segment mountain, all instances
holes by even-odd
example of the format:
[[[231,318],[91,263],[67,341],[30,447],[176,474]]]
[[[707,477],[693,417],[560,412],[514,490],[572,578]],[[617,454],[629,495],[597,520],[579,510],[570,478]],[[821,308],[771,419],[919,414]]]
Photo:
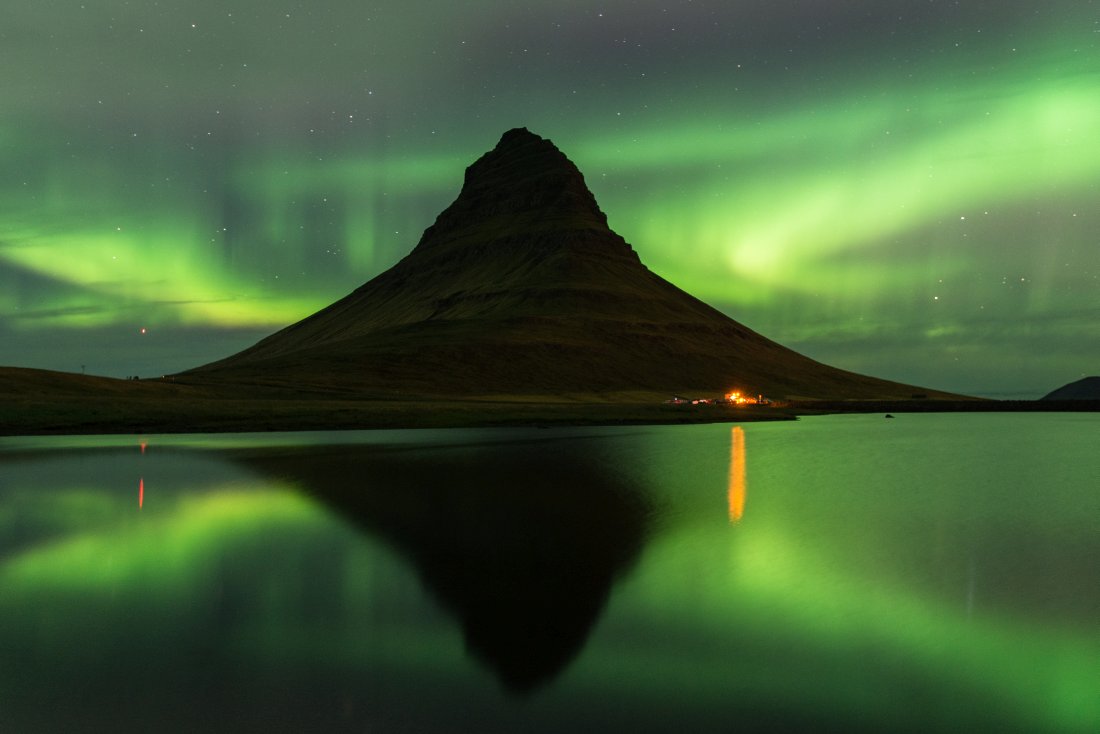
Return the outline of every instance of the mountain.
[[[612,230],[576,166],[549,141],[521,128],[505,132],[496,147],[468,167],[459,197],[438,216],[409,255],[341,300],[235,355],[183,374],[206,381],[298,386],[379,395],[459,396],[637,392],[722,392],[734,388],[776,397],[905,399],[929,391],[834,369],[809,359],[758,334],[647,270],[632,247]]]
[[[1063,386],[1042,397],[1041,400],[1100,400],[1100,376],[1090,376]]]

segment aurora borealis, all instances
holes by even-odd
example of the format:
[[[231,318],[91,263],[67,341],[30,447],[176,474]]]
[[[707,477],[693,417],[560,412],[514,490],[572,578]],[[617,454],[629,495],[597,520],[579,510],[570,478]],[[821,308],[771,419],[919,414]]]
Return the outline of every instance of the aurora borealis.
[[[405,255],[461,186],[463,169],[511,127],[522,126],[551,139],[578,165],[613,226],[654,271],[770,338],[838,367],[936,388],[980,394],[1031,397],[1100,370],[1100,213],[1100,7],[1090,1],[993,1],[567,2],[262,2],[51,1],[5,6],[0,27],[0,75],[5,93],[0,126],[0,364],[122,376],[179,371],[226,355],[346,294]]]

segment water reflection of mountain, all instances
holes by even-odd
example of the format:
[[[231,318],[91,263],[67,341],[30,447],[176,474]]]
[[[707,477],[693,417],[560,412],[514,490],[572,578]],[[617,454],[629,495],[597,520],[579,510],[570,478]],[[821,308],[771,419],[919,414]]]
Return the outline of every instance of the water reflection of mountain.
[[[586,450],[583,440],[530,443],[507,443],[403,449],[393,447],[341,446],[248,456],[251,467],[292,480],[367,531],[382,537],[414,563],[426,587],[461,621],[469,652],[493,670],[510,692],[527,693],[555,678],[582,649],[607,600],[614,581],[631,567],[646,537],[649,508],[645,497],[626,477]]]

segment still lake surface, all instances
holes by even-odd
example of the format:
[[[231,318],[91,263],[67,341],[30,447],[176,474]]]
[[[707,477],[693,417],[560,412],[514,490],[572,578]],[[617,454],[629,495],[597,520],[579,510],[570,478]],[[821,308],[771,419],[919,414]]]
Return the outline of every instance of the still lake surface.
[[[0,730],[4,732],[601,731],[915,730],[1100,732],[1100,417],[1092,414],[956,414],[812,417],[793,423],[602,428],[428,430],[198,436],[0,438]]]

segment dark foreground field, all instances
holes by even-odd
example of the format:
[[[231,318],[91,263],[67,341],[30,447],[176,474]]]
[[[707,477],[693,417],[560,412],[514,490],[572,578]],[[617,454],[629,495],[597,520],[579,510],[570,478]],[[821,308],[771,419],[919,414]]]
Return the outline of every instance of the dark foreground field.
[[[1001,411],[1100,411],[1100,401],[1009,401],[924,399],[884,401],[861,400],[795,401],[772,406],[667,405],[668,395],[640,392],[607,394],[501,395],[474,397],[435,396],[393,393],[351,394],[335,389],[306,389],[285,383],[269,382],[223,384],[182,379],[132,381],[26,369],[0,368],[0,435],[177,433],[511,426],[666,424],[794,419],[798,416],[835,413],[883,413]]]
[[[735,408],[724,405],[674,406],[663,402],[670,396],[645,393],[543,396],[499,395],[480,397],[447,397],[402,394],[348,395],[336,390],[305,390],[283,384],[221,384],[181,380],[122,380],[21,369],[0,369],[0,435],[225,432],[498,426],[601,425],[714,422],[789,419],[794,415],[784,408]]]

